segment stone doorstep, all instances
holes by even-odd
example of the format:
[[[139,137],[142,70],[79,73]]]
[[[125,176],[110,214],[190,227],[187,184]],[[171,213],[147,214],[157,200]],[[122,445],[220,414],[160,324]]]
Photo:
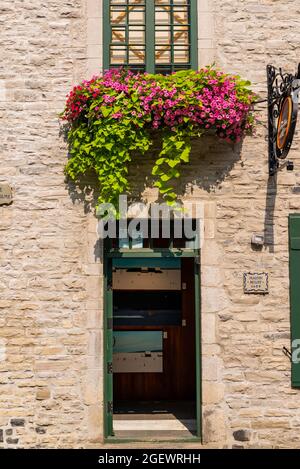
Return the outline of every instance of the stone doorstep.
[[[126,420],[116,420],[115,418],[113,425],[114,431],[186,431],[184,430],[195,431],[196,429],[196,420],[192,419],[187,419],[179,420],[175,419],[161,420],[152,420],[148,419],[142,420],[134,420],[130,419]]]

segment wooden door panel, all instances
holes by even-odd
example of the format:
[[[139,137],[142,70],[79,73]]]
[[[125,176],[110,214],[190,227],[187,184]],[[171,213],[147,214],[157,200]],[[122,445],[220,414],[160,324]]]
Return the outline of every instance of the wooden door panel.
[[[163,373],[114,373],[114,400],[183,400],[188,400],[195,399],[195,316],[194,312],[195,308],[194,299],[194,259],[186,258],[182,258],[182,283],[186,285],[186,289],[182,291],[182,317],[186,322],[186,326],[150,327],[130,327],[129,330],[162,330],[167,333],[167,337],[163,342]],[[115,329],[126,330],[126,326],[125,327]]]

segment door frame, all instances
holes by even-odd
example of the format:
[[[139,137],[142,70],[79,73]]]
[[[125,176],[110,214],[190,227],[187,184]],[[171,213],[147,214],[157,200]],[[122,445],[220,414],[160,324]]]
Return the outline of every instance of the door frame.
[[[195,339],[196,367],[195,371],[196,375],[196,436],[190,439],[202,440],[202,400],[201,357],[201,308],[200,285],[200,254],[199,250],[189,249],[144,249],[115,249],[104,252],[104,309],[103,313],[104,317],[103,338],[104,366],[104,440],[108,440],[112,441],[114,439],[113,430],[113,374],[112,370],[113,348],[113,301],[112,278],[112,259],[119,258],[135,259],[150,258],[193,258],[194,260],[195,322]]]

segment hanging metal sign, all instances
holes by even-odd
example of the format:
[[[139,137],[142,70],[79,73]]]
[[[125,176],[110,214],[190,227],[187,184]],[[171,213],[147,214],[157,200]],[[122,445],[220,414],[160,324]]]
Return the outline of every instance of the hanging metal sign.
[[[279,159],[285,159],[290,151],[294,136],[296,127],[298,113],[300,84],[300,64],[298,65],[298,71],[295,75],[283,73],[281,69],[277,69],[271,65],[267,66],[268,86],[268,103],[269,125],[269,174],[274,175],[278,169],[279,163]]]

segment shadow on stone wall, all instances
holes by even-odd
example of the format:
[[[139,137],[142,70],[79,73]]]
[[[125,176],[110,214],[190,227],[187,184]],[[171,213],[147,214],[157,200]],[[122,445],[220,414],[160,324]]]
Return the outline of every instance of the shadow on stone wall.
[[[267,185],[266,200],[265,216],[264,225],[264,246],[268,249],[270,253],[274,253],[274,213],[276,200],[277,190],[277,178],[276,174],[273,176],[269,176]]]
[[[234,145],[226,142],[213,136],[205,136],[193,142],[193,145],[190,160],[190,164],[182,167],[182,178],[178,183],[179,193],[184,195],[188,187],[195,188],[201,189],[208,193],[215,192],[221,185],[229,175],[234,166],[241,159],[242,146],[242,142]]]
[[[240,159],[242,143],[234,145],[221,140],[214,136],[203,136],[198,139],[194,139],[189,164],[182,164],[180,169],[181,173],[181,177],[177,180],[173,181],[174,186],[179,197],[184,196],[187,192],[191,194],[196,187],[208,193],[215,191],[230,173],[236,162]],[[131,194],[128,198],[128,203],[138,202],[142,199],[145,191],[153,186],[154,180],[151,174],[154,163],[161,148],[161,144],[160,140],[155,140],[152,149],[144,155],[134,155],[132,161],[129,166],[129,181],[131,190]],[[91,172],[82,177],[77,184],[66,178],[66,186],[73,203],[82,203],[85,214],[95,210],[99,193],[97,179],[95,174]]]
[[[73,204],[82,204],[83,208],[85,214],[95,211],[99,194],[98,183],[96,175],[92,172],[81,177],[80,182],[76,183],[72,181],[68,178],[66,178],[66,188],[68,191],[71,200]]]
[[[173,184],[179,197],[183,196],[187,193],[192,193],[195,188],[201,189],[205,192],[210,193],[215,191],[227,177],[237,161],[241,159],[242,143],[234,145],[221,140],[214,136],[204,136],[193,141],[189,164],[182,164],[180,168],[181,176],[178,180],[173,181]],[[149,153],[143,156],[135,156],[129,168],[129,178],[132,191],[132,201],[140,201],[142,196],[146,189],[153,186],[153,179],[151,173],[154,162],[160,150],[160,142],[156,141]]]
[[[82,176],[79,181],[75,183],[67,175],[65,181],[65,187],[69,194],[71,200],[73,204],[82,204],[83,208],[85,214],[95,211],[99,194],[99,192],[96,174],[92,171]],[[68,126],[65,124],[60,124],[59,131],[59,136],[63,139],[66,144],[68,144],[67,134],[68,130]],[[68,157],[70,156],[68,153]]]

